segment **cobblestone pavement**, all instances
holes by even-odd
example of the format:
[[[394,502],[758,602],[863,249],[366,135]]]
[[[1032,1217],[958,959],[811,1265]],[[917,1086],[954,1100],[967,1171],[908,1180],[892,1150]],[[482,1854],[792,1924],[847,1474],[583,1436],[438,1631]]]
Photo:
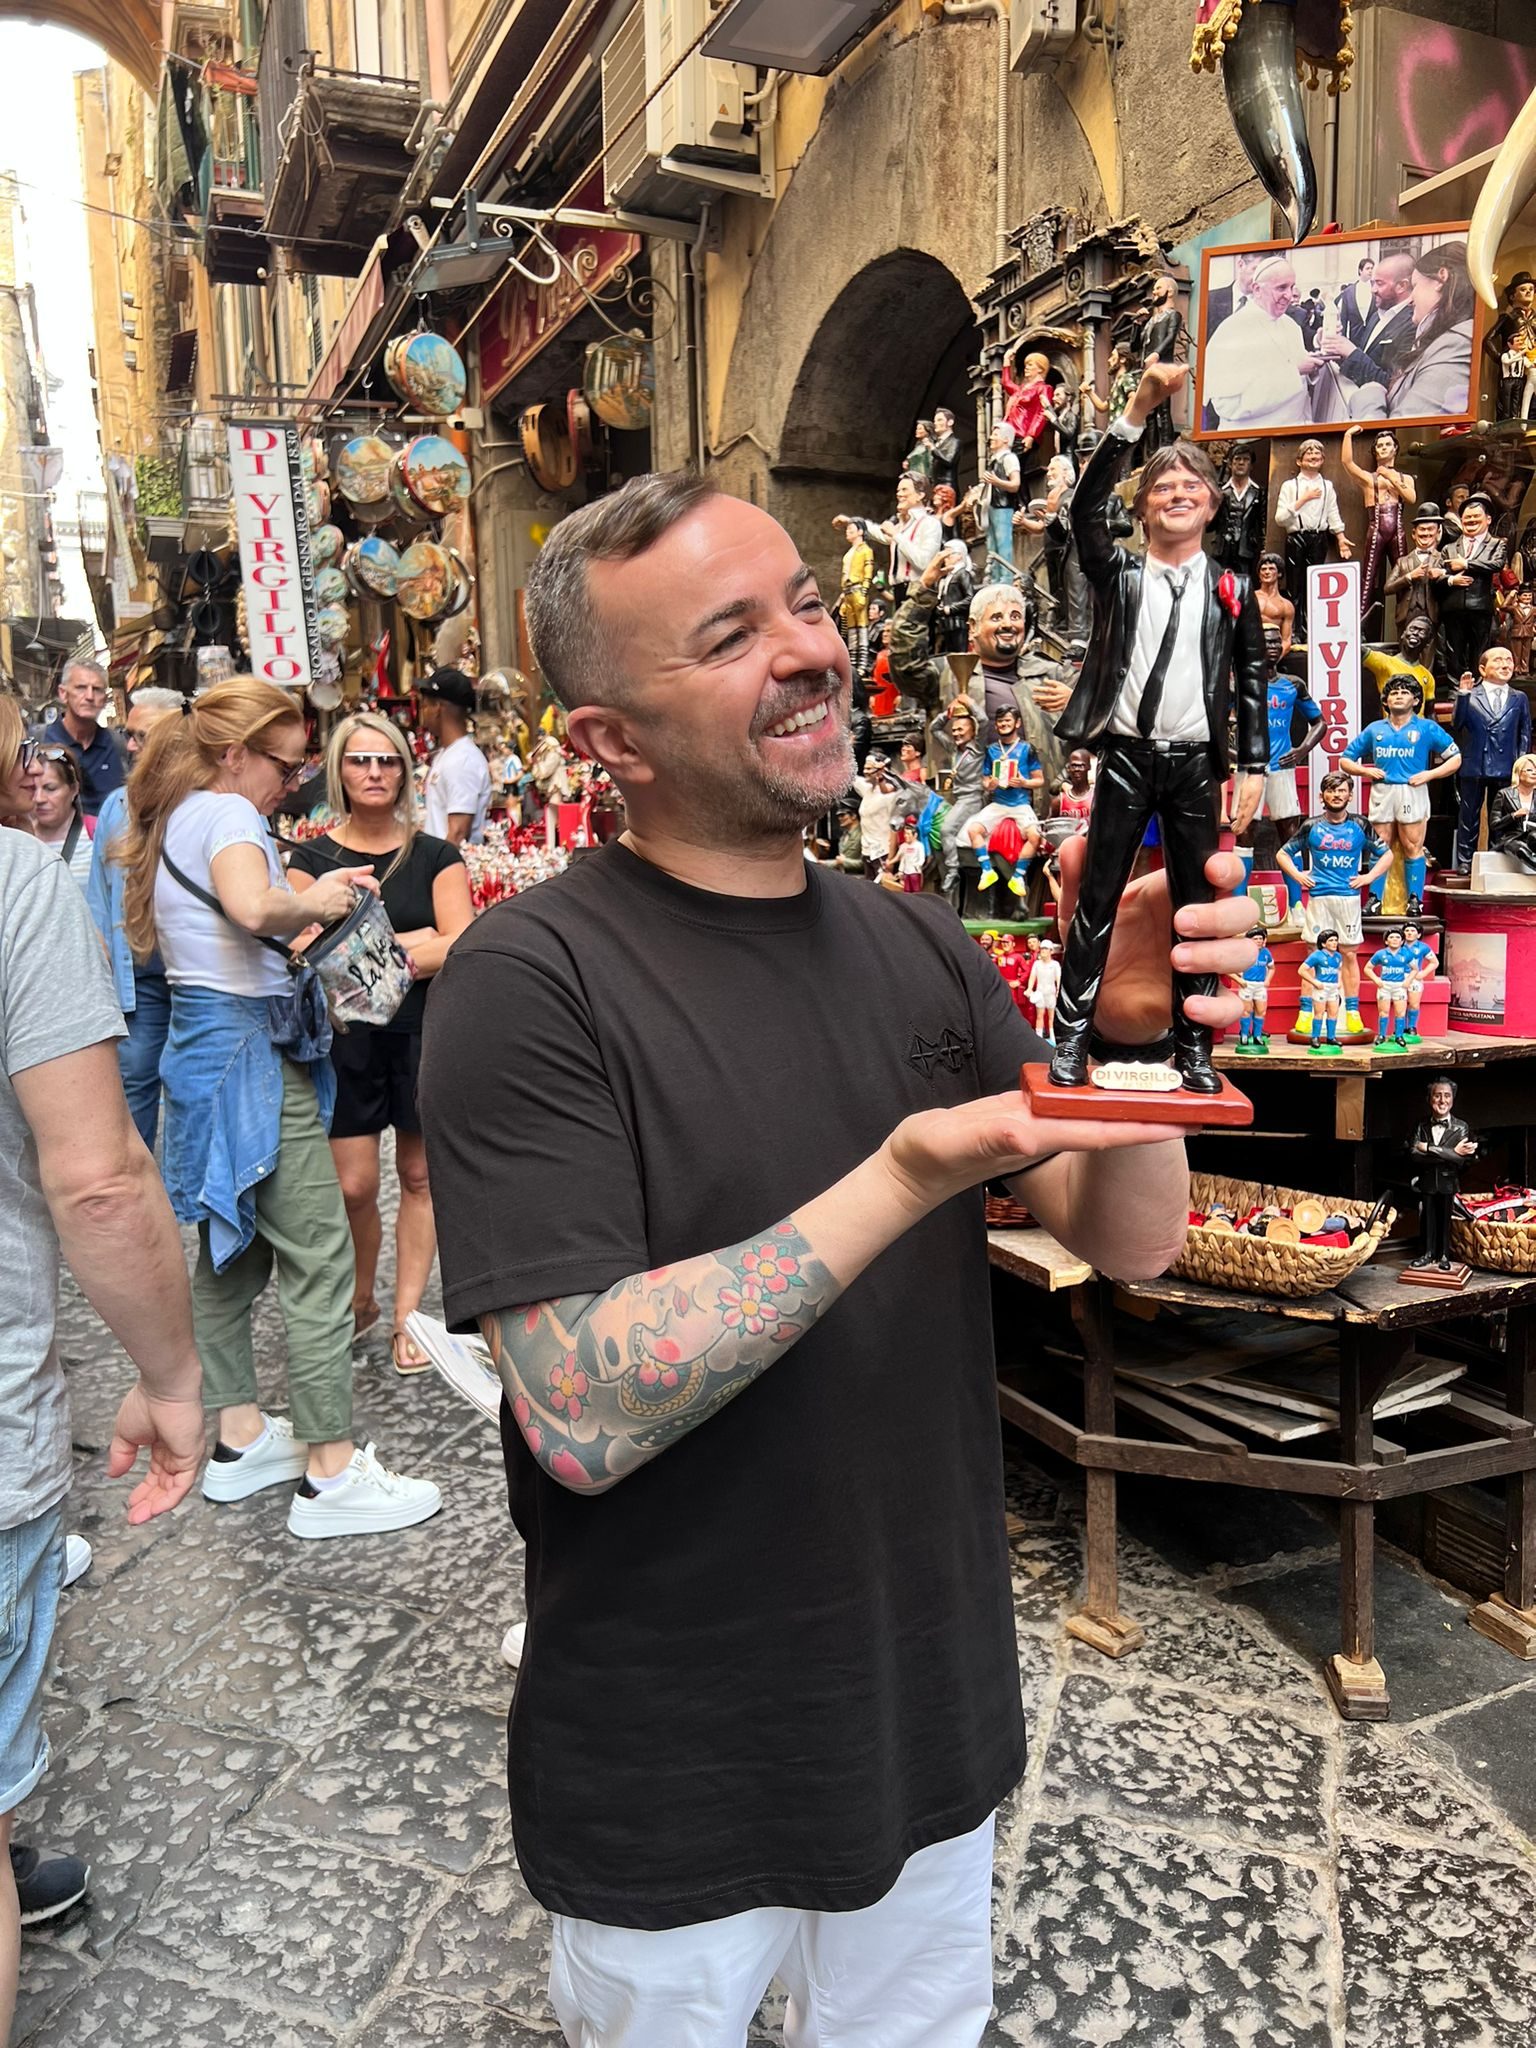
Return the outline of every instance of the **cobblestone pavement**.
[[[518,1879],[505,1807],[503,1630],[522,1614],[519,1545],[508,1526],[496,1436],[431,1377],[400,1381],[380,1346],[358,1368],[359,1436],[375,1436],[387,1460],[445,1483],[443,1515],[408,1534],[309,1546],[286,1537],[282,1489],[229,1509],[195,1500],[170,1520],[131,1532],[100,1465],[127,1367],[86,1307],[68,1292],[63,1323],[79,1459],[73,1523],[97,1547],[93,1572],[65,1598],[53,1685],[54,1767],[17,1833],[89,1855],[94,1873],[89,1906],[25,1950],[17,2048],[308,2048],[311,2043],[366,2043],[368,2048],[548,2048],[558,2038],[544,1993],[547,1922]],[[997,2008],[987,2048],[1125,2043],[1167,2048],[1530,2048],[1536,2026],[1536,1675],[1469,1631],[1463,1607],[1390,1553],[1379,1569],[1379,1603],[1396,1716],[1387,1727],[1342,1728],[1315,1674],[1334,1616],[1336,1552],[1325,1524],[1283,1499],[1125,1486],[1124,1603],[1147,1626],[1147,1647],[1116,1665],[1069,1641],[1061,1626],[1081,1579],[1080,1502],[1068,1484],[1035,1468],[1009,1446],[1010,1497],[1029,1525],[1013,1546],[1020,1668],[1032,1727],[1030,1771],[1000,1817],[996,1885]],[[260,1353],[270,1371],[283,1349],[271,1298],[259,1310]],[[753,2043],[775,2040],[771,1996]]]

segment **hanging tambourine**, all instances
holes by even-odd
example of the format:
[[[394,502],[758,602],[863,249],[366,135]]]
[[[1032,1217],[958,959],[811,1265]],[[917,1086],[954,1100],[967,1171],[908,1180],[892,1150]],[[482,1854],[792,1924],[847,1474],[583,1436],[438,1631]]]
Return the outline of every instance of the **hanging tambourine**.
[[[643,335],[611,336],[586,348],[583,389],[593,412],[609,426],[619,430],[636,431],[649,427],[654,401],[654,374],[651,345]]]
[[[345,536],[337,525],[326,523],[313,529],[311,535],[311,555],[313,566],[318,570],[336,566],[340,561],[346,546]]]
[[[331,498],[329,484],[320,480],[314,480],[305,487],[305,499],[308,518],[311,529],[323,524],[329,520]]]
[[[456,348],[443,337],[423,328],[401,339],[386,352],[386,373],[397,394],[415,410],[432,418],[448,418],[462,407],[467,387],[465,366]]]
[[[457,554],[425,537],[412,543],[402,554],[395,601],[407,616],[423,624],[435,624],[462,611],[469,601],[469,575]]]
[[[566,490],[576,481],[578,466],[576,454],[568,431],[563,408],[555,404],[543,403],[529,407],[520,418],[520,438],[528,467],[536,482],[547,492],[556,493]]]
[[[594,450],[594,423],[591,409],[582,391],[573,388],[567,393],[566,411],[567,431],[578,465],[583,466],[591,460]]]
[[[378,434],[364,434],[347,439],[336,455],[335,482],[339,493],[355,511],[364,506],[372,507],[387,499],[390,467],[397,449],[387,440]]]
[[[342,691],[334,675],[320,674],[312,681],[307,692],[309,705],[314,709],[328,711],[338,708],[342,701]]]
[[[323,606],[344,604],[348,594],[347,578],[339,567],[328,566],[316,571],[313,580],[314,597],[317,604]]]
[[[339,605],[322,606],[316,613],[316,626],[321,648],[335,650],[345,644],[349,629],[349,615],[344,606]]]
[[[397,476],[414,504],[430,517],[444,517],[468,501],[471,479],[468,460],[451,440],[442,435],[432,434],[415,437],[401,452],[393,466],[392,475]]]
[[[428,523],[431,515],[414,499],[407,488],[401,471],[400,460],[398,455],[389,468],[388,501],[392,517],[408,528],[420,528]]]
[[[360,596],[392,600],[397,590],[400,566],[399,554],[391,542],[376,534],[362,537],[347,550],[343,564],[346,576],[354,592]]]

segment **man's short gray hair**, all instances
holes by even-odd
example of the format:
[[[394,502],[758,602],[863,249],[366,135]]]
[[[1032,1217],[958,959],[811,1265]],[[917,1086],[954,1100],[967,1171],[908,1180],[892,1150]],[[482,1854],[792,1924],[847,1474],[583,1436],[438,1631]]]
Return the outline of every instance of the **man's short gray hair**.
[[[588,568],[593,561],[629,561],[649,549],[686,516],[721,493],[712,481],[692,470],[638,475],[617,491],[569,515],[554,528],[530,571],[525,600],[526,621],[535,661],[548,685],[567,711],[589,703],[619,704],[627,686],[621,661],[598,618],[589,585]]]
[[[82,674],[90,676],[104,687],[108,685],[108,675],[105,667],[94,659],[83,657],[69,659],[65,664],[60,677],[61,685],[68,682],[73,675]]]
[[[1006,582],[984,583],[971,598],[968,614],[969,623],[975,625],[996,601],[1011,599],[1024,604],[1023,592],[1018,584]]]
[[[159,713],[181,712],[186,706],[186,700],[178,690],[160,686],[143,686],[132,691],[129,696],[128,709],[130,713],[138,707]]]

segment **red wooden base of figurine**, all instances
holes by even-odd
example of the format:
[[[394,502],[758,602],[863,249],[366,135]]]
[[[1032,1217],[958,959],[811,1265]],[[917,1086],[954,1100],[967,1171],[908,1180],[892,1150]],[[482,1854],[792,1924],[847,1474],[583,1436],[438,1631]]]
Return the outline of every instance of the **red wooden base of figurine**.
[[[1254,1111],[1251,1102],[1223,1073],[1221,1092],[1215,1095],[1198,1094],[1182,1089],[1161,1093],[1137,1090],[1101,1088],[1090,1083],[1072,1089],[1051,1083],[1048,1063],[1026,1063],[1021,1068],[1020,1085],[1034,1114],[1045,1118],[1121,1121],[1201,1127],[1243,1127],[1253,1124]]]

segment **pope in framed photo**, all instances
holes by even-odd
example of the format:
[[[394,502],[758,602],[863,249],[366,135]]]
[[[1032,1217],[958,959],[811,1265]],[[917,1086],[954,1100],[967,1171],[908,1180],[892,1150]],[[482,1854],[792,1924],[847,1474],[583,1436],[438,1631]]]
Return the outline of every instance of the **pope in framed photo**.
[[[1293,248],[1281,242],[1205,250],[1202,259],[1196,436],[1232,438],[1305,434],[1331,424],[1445,425],[1471,423],[1477,411],[1482,314],[1468,271],[1466,223],[1455,223],[1404,232],[1322,237]]]

